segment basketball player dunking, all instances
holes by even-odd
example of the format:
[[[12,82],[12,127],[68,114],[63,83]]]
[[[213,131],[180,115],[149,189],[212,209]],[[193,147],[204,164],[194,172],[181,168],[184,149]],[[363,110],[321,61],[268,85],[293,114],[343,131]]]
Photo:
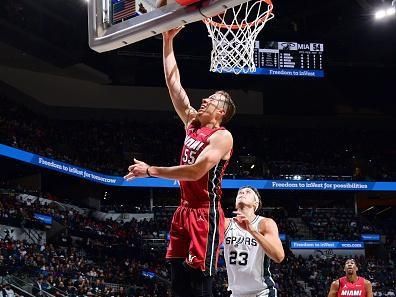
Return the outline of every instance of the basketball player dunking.
[[[231,133],[221,126],[235,114],[235,106],[229,94],[223,91],[218,91],[208,97],[203,99],[200,107],[197,111],[190,105],[190,101],[180,81],[180,76],[173,49],[173,39],[181,29],[175,29],[163,34],[163,54],[165,78],[174,108],[185,125],[186,135],[179,166],[164,167],[152,166],[137,160],[128,168],[129,173],[124,177],[129,180],[138,177],[152,176],[180,180],[181,198],[180,204],[173,216],[170,233],[170,241],[167,251],[166,257],[171,263],[171,275],[172,287],[174,296],[193,296],[208,297],[212,296],[212,280],[216,270],[219,251],[219,245],[223,242],[224,234],[224,215],[220,203],[222,177],[229,161],[232,151],[233,139]]]
[[[329,297],[342,297],[346,296],[361,297],[373,297],[372,287],[371,282],[357,275],[358,268],[354,259],[348,259],[345,263],[344,269],[346,276],[332,282],[328,296]]]
[[[280,263],[284,258],[284,252],[282,244],[279,238],[277,225],[272,219],[259,216],[254,213],[261,207],[261,198],[259,193],[256,188],[248,186],[239,189],[235,203],[237,217],[230,219],[227,218],[225,223],[226,229],[225,235],[224,254],[227,269],[228,281],[228,289],[232,291],[232,297],[277,297],[277,291],[269,269],[270,267],[270,260]]]

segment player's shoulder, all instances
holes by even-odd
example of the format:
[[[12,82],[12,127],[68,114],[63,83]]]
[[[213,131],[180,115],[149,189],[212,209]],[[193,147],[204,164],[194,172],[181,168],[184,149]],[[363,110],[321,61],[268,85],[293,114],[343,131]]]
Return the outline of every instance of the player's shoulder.
[[[268,222],[270,223],[275,222],[272,218],[268,217],[264,217],[264,216],[257,215],[258,219],[260,220],[268,223]]]
[[[340,284],[342,278],[339,278],[335,280],[331,283],[338,285]]]
[[[277,228],[277,225],[275,221],[271,218],[266,217],[258,216],[258,228],[259,232],[263,234],[269,231],[274,233]]]
[[[208,141],[211,143],[217,143],[226,144],[232,147],[233,143],[233,138],[231,133],[227,130],[221,129],[219,129],[215,131],[208,137]]]
[[[363,278],[365,286],[366,285],[371,285],[371,281],[367,279]]]
[[[257,216],[259,221],[259,224],[264,226],[273,225],[277,225],[275,221],[272,218],[260,216]]]
[[[219,129],[215,131],[212,135],[212,137],[215,136],[215,137],[230,138],[232,139],[232,135],[230,131],[226,129]]]
[[[335,280],[331,283],[331,287],[332,286],[336,288],[338,288],[340,286],[341,278],[339,278]]]

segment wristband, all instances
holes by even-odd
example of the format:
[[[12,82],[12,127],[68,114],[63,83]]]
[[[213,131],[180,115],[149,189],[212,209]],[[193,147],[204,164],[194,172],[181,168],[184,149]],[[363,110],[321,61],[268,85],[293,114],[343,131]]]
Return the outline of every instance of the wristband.
[[[148,177],[153,177],[150,175],[149,168],[152,166],[148,166],[146,170],[146,173]]]

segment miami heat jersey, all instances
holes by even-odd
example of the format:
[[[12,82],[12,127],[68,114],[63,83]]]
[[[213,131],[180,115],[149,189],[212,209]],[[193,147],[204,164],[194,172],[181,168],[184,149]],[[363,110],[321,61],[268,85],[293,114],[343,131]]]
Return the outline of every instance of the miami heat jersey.
[[[232,291],[233,296],[253,294],[261,292],[260,296],[276,296],[275,284],[270,273],[270,259],[256,240],[250,233],[241,227],[232,218],[228,227],[225,233],[224,250],[224,256],[225,258],[229,285],[228,289]],[[260,221],[265,218],[257,216],[251,223],[254,228],[258,229]]]
[[[339,279],[339,288],[338,292],[337,297],[343,297],[347,296],[360,297],[366,297],[365,280],[363,277],[358,277],[358,278],[355,283],[348,282],[348,281],[347,277],[343,277]]]
[[[228,161],[222,160],[217,164],[206,174],[200,179],[196,181],[180,181],[181,195],[181,199],[187,201],[196,203],[205,202],[218,202],[222,194],[221,189],[221,181],[225,170],[228,164]],[[208,139],[214,132],[225,129],[223,128],[212,129],[207,127],[195,127],[191,124],[186,131],[186,136],[181,156],[180,165],[189,165],[194,164],[196,160],[203,150],[208,144]]]

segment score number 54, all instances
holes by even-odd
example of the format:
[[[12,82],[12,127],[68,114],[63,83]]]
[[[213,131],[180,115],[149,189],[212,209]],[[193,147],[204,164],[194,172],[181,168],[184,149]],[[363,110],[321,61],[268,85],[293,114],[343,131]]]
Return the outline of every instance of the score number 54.
[[[310,51],[319,51],[323,52],[323,44],[319,43],[310,43]]]

